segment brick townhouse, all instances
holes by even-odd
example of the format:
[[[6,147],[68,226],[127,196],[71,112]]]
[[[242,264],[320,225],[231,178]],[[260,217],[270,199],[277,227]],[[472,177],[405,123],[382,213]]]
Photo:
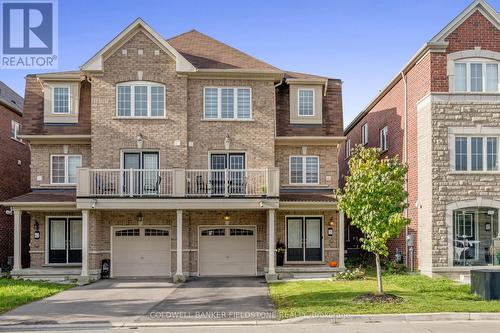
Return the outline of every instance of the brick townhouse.
[[[30,155],[29,148],[19,137],[22,120],[23,98],[16,93],[4,83],[0,81],[0,201],[29,192],[30,187],[29,176]],[[13,216],[8,206],[0,206],[0,268],[5,269],[9,268],[9,257],[12,257],[14,253],[14,227]],[[28,250],[29,234],[28,216],[23,216],[24,222],[23,229],[20,235],[21,248],[23,252],[23,266],[29,265],[29,254]]]
[[[390,241],[391,258],[399,251],[406,263],[429,275],[445,275],[458,278],[468,275],[471,267],[498,264],[496,254],[500,252],[499,236],[500,176],[498,162],[500,131],[500,96],[499,91],[500,43],[500,21],[498,12],[483,0],[476,0],[422,47],[353,121],[345,129],[346,142],[340,154],[340,178],[348,174],[348,162],[350,151],[357,144],[381,148],[384,156],[397,156],[409,166],[406,185],[409,194],[407,214],[412,222],[399,238]],[[346,248],[355,248],[359,234],[352,226],[346,226]],[[411,244],[406,243],[407,236]]]
[[[29,268],[21,269],[19,256],[15,256],[14,275],[31,278],[40,277],[57,279],[66,276],[80,277],[82,281],[98,277],[102,260],[111,260],[111,277],[130,276],[173,276],[178,282],[192,276],[265,275],[270,278],[308,274],[330,274],[343,268],[343,217],[338,213],[334,192],[338,185],[338,150],[343,140],[341,82],[337,79],[280,70],[195,30],[167,39],[163,38],[141,19],[137,19],[76,71],[29,75],[26,79],[25,118],[21,137],[32,146],[31,192],[3,202],[14,210],[16,230],[20,230],[22,212],[30,213],[31,240]],[[284,264],[277,266],[275,248],[278,242],[286,244]]]

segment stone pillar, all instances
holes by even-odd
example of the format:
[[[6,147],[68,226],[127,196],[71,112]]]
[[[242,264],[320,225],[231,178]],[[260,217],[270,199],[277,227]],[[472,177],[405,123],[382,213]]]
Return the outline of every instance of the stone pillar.
[[[21,235],[22,231],[21,224],[22,211],[18,210],[14,210],[14,256],[13,271],[18,271],[22,268],[21,263],[21,252],[22,254],[21,247]]]
[[[79,281],[80,284],[85,284],[90,282],[89,271],[89,210],[82,210],[82,260],[81,273],[81,277]]]
[[[176,249],[176,272],[174,276],[174,282],[181,283],[185,281],[185,277],[184,277],[182,268],[183,264],[183,241],[182,237],[183,225],[182,215],[183,211],[181,210],[177,210],[176,219],[176,235],[177,239],[176,244],[177,244]]]
[[[271,280],[276,279],[275,262],[276,264],[275,253],[275,217],[276,211],[270,208],[267,215],[268,249],[268,272],[265,279]]]
[[[338,245],[339,251],[339,267],[341,268],[345,268],[345,237],[344,232],[345,234],[344,219],[344,214],[342,211],[338,211],[339,217],[339,221],[338,225],[339,231],[338,233],[339,237],[339,247]]]

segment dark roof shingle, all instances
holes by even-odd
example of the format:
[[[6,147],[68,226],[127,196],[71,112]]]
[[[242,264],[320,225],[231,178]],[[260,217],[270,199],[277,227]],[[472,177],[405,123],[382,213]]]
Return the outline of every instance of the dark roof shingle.
[[[20,113],[22,113],[24,101],[22,97],[9,87],[4,82],[0,81],[0,102],[10,107],[16,111]]]
[[[5,201],[6,202],[14,203],[25,202],[76,202],[76,190],[57,190],[36,190],[10,199]]]

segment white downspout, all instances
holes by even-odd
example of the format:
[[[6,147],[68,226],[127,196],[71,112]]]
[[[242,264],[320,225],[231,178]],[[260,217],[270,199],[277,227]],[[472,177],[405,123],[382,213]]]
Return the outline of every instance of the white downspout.
[[[408,163],[408,136],[407,132],[408,128],[407,124],[408,122],[407,94],[407,79],[403,71],[401,71],[401,76],[403,84],[404,101],[403,108],[404,119],[403,120],[404,133],[403,148],[403,163],[406,164]],[[408,269],[408,257],[409,251],[407,243],[407,239],[409,230],[408,225],[405,228],[405,264]],[[406,174],[405,179],[405,191],[408,191],[408,174]],[[408,218],[408,207],[405,210],[405,217]],[[412,267],[414,264],[412,258]],[[408,198],[407,201],[408,204]]]

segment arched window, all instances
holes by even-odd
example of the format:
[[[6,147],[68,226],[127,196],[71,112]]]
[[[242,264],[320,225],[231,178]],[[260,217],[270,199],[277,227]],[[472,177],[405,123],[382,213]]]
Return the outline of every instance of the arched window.
[[[475,49],[471,50],[456,52],[448,55],[448,69],[450,92],[475,93],[495,93],[500,91],[499,73],[500,69],[500,53],[486,50]]]

